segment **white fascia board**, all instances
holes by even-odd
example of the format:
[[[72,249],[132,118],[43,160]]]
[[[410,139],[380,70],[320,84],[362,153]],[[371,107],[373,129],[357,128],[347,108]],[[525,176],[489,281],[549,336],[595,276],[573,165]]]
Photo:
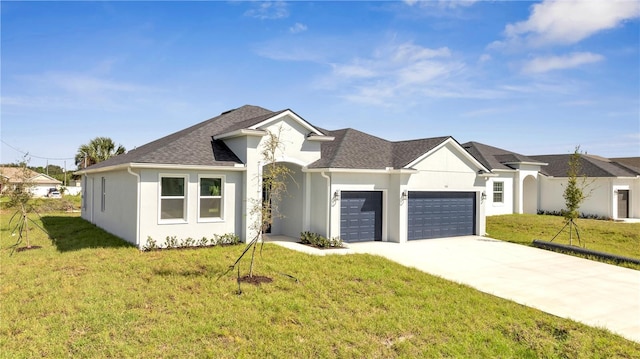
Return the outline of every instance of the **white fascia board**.
[[[284,117],[289,116],[305,128],[310,131],[312,135],[314,134],[318,136],[324,136],[322,133],[292,111],[288,109],[283,112],[279,114],[250,127],[249,128],[254,130],[264,126],[281,119]]]
[[[303,168],[302,171],[305,172],[314,172],[337,173],[355,173],[360,174],[364,173],[377,174],[410,174],[417,173],[420,171],[413,169],[408,169],[404,168],[402,169],[394,169],[390,168],[382,169],[360,169],[338,168],[315,168],[311,169],[307,168]]]
[[[417,158],[413,161],[406,165],[405,168],[410,168],[448,144],[452,143],[458,150],[461,153],[476,166],[480,170],[484,170],[486,173],[491,171],[488,169],[477,160],[463,148],[451,137],[449,137],[444,141],[437,146]]]
[[[529,165],[540,166],[544,166],[548,165],[548,163],[536,162],[505,162],[501,164],[508,165],[510,164],[515,165]]]
[[[329,142],[334,140],[336,138],[332,136],[327,136],[312,134],[307,136],[307,140],[311,141],[320,142]]]
[[[262,137],[268,134],[267,133],[267,132],[262,130],[248,129],[239,129],[241,130],[237,130],[213,136],[214,140],[218,140],[234,138],[236,137],[249,136]]]
[[[185,170],[205,170],[228,171],[246,171],[246,166],[242,164],[236,164],[233,166],[217,166],[195,165],[160,164],[148,163],[127,163],[123,164],[95,169],[86,169],[74,172],[79,175],[121,170],[126,170],[127,168],[136,169],[136,168],[143,169],[162,169],[166,170],[170,169]]]

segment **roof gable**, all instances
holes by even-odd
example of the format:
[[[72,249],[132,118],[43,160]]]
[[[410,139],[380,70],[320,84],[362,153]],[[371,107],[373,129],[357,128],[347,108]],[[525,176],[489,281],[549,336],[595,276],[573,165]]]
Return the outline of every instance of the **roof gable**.
[[[232,166],[242,163],[222,140],[214,140],[214,136],[240,128],[245,128],[272,116],[275,112],[256,106],[247,105],[237,109],[225,112],[218,116],[192,126],[141,146],[121,155],[116,156],[87,168],[90,170],[130,163],[143,163],[189,165],[222,166]]]
[[[310,132],[306,135],[308,136],[314,135],[318,136],[322,136],[325,134],[319,130],[306,121],[291,110],[287,109],[273,114],[272,116],[268,117],[261,121],[247,128],[256,130],[266,126],[281,119],[286,116],[290,117],[304,128]]]
[[[418,163],[440,149],[448,144],[452,144],[456,151],[461,154],[478,168],[478,170],[482,170],[487,171],[488,169],[480,162],[473,156],[468,152],[456,141],[451,137],[442,137],[440,143],[432,148],[421,156],[417,158],[405,167],[411,167]]]
[[[323,143],[321,147],[321,159],[311,164],[309,168],[359,169],[379,170],[390,169],[406,169],[411,167],[433,151],[446,143],[452,142],[460,148],[460,152],[465,155],[480,168],[485,168],[481,164],[460,147],[458,143],[449,136],[393,142],[353,129],[348,128],[334,131],[327,131],[328,135],[336,138],[331,142]]]

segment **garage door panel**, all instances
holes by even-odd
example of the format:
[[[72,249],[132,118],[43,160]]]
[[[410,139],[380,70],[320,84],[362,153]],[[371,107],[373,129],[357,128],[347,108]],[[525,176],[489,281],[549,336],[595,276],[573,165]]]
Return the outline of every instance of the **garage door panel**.
[[[346,242],[351,242],[381,240],[382,226],[382,192],[376,191],[343,191],[341,194],[341,223],[340,235],[342,240]]]
[[[434,238],[452,236],[471,235],[475,233],[475,199],[476,197],[474,192],[409,192],[408,209],[408,240]]]

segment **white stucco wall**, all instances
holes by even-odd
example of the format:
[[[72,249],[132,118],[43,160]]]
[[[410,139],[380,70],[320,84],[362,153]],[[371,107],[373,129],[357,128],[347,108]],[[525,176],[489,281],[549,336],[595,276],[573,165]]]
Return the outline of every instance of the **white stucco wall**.
[[[328,223],[327,216],[329,208],[335,204],[330,199],[331,195],[327,190],[328,186],[328,182],[319,172],[308,172],[310,188],[309,189],[310,193],[309,200],[310,198],[309,209],[310,212],[308,217],[309,221],[307,230],[327,237],[331,237],[327,230],[328,226],[331,226]]]
[[[106,231],[119,237],[131,243],[136,244],[136,212],[137,182],[136,178],[125,171],[107,172],[86,175],[87,186],[83,200],[82,212],[81,214],[83,218],[100,227]],[[102,188],[103,178],[105,187],[104,206],[103,208]]]
[[[150,237],[159,244],[164,243],[167,236],[174,236],[179,240],[190,238],[197,240],[203,237],[213,238],[214,234],[222,235],[228,233],[234,233],[241,236],[242,232],[242,200],[243,192],[242,188],[243,172],[237,171],[209,170],[181,170],[177,169],[169,170],[144,169],[137,171],[141,176],[139,246],[141,247],[147,244],[147,237]],[[159,194],[160,189],[159,182],[161,176],[173,176],[187,176],[186,187],[186,221],[179,223],[167,223],[159,218],[160,199]],[[199,219],[199,176],[206,176],[221,177],[223,185],[223,197],[222,219],[206,220]]]
[[[585,200],[579,209],[581,213],[606,217],[614,219],[618,219],[616,190],[625,189],[630,190],[629,207],[629,218],[640,218],[640,179],[625,178],[588,178],[586,183],[590,183],[585,192],[590,193],[589,197]],[[566,178],[558,178],[539,176],[540,190],[540,209],[547,211],[559,211],[565,208],[565,203],[563,195],[567,181]]]
[[[496,172],[497,177],[489,177],[486,183],[486,188],[485,190],[486,194],[485,207],[486,215],[490,216],[493,215],[497,215],[514,214],[514,172]],[[503,202],[494,202],[493,199],[494,195],[493,190],[495,182],[503,182]]]

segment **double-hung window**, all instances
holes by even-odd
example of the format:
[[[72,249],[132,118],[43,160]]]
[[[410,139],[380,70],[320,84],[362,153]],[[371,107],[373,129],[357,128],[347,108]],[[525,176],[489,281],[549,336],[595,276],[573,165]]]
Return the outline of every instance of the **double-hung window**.
[[[496,203],[503,203],[504,201],[504,182],[493,182],[493,202]]]
[[[174,176],[161,176],[160,191],[160,221],[186,221],[186,186],[187,180],[186,176],[172,175]]]
[[[223,213],[223,178],[219,177],[199,177],[199,219],[204,220],[218,220],[222,219]]]

